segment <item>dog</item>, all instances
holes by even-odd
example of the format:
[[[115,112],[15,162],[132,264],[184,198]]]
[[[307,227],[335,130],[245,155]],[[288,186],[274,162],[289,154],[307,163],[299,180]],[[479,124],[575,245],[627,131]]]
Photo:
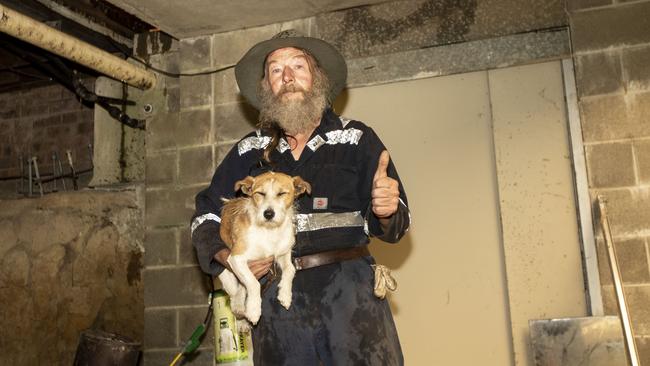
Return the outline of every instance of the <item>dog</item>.
[[[294,199],[304,193],[311,194],[311,185],[301,178],[274,172],[267,172],[256,177],[249,176],[235,183],[234,190],[242,192],[245,196],[224,201],[221,213],[220,236],[231,251],[227,261],[233,272],[226,269],[218,276],[224,289],[231,298],[231,309],[236,316],[245,318],[256,325],[261,315],[261,301],[260,284],[248,267],[247,261],[262,259],[272,256],[282,271],[277,299],[288,310],[292,299],[292,282],[296,271],[291,259],[291,250],[295,242],[294,215]]]

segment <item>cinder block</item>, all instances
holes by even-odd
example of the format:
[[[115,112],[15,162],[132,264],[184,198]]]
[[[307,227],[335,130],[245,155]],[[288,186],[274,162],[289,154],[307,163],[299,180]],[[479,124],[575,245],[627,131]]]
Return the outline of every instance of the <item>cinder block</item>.
[[[594,7],[602,6],[611,4],[613,0],[568,0],[567,5],[568,9],[572,11],[586,9]]]
[[[613,285],[613,282],[611,273],[611,269],[608,258],[607,249],[605,242],[601,235],[596,241],[599,273],[599,277],[601,286]],[[597,230],[601,230],[599,225]]]
[[[630,121],[634,128],[632,131],[634,137],[650,137],[650,118],[649,120],[650,112],[650,92],[646,92],[642,93],[627,94],[628,108],[628,114]]]
[[[176,139],[175,132],[180,124],[180,113],[158,113],[147,123],[147,127],[145,135],[145,139],[146,153],[149,155],[158,150],[174,147],[176,143]]]
[[[198,263],[195,252],[194,248],[191,242],[189,223],[187,226],[178,228],[179,238],[179,245],[178,252],[179,264],[183,264],[198,265]]]
[[[206,303],[208,291],[207,284],[207,278],[201,271],[199,267],[190,267],[169,268],[153,269],[146,269],[143,271],[144,287],[144,300],[146,308],[158,306],[202,305]]]
[[[609,285],[605,286],[601,286],[601,293],[603,300],[603,305],[604,315],[609,315],[618,316],[619,314],[618,310],[615,290],[613,285]]]
[[[650,304],[650,284],[642,286],[633,286],[635,287],[626,286],[625,289],[627,301],[630,313],[630,316],[634,329],[636,335],[643,335],[647,336],[650,335],[650,306],[647,305]]]
[[[180,68],[183,73],[191,73],[210,69],[212,59],[211,54],[212,36],[203,36],[199,37],[180,39]]]
[[[180,111],[180,87],[176,87],[174,88],[170,88],[166,89],[166,98],[167,112],[174,113]]]
[[[622,53],[623,66],[626,70],[628,86],[628,90],[650,90],[650,64],[650,47],[646,47],[622,50]]]
[[[650,141],[638,141],[634,142],[634,149],[636,157],[637,163],[637,168],[639,183],[644,184],[650,183]]]
[[[641,365],[646,365],[650,364],[650,337],[638,336],[640,337],[635,337],[635,342],[637,346],[637,349]]]
[[[206,144],[211,142],[211,113],[210,109],[202,109],[198,110],[194,110],[181,112],[180,117],[180,123],[177,129],[173,131],[170,131],[176,142],[176,146],[180,148],[188,146],[193,146],[199,144]]]
[[[145,250],[144,261],[145,267],[164,265],[171,265],[177,263],[177,247],[175,230],[170,228],[166,229],[153,229],[145,232]]]
[[[646,283],[650,284],[650,273],[646,251],[645,239],[641,238],[636,239],[615,241],[616,254],[621,272],[622,280],[627,284],[641,284]]]
[[[162,152],[155,155],[149,156],[146,157],[146,172],[145,181],[148,186],[171,184],[177,181],[177,177],[178,155],[176,151],[170,151],[168,152]]]
[[[179,63],[180,63],[180,52],[167,52],[167,53],[151,55],[149,58],[149,62],[152,66],[156,68],[167,72],[171,74],[176,74],[180,73]],[[166,87],[178,87],[179,83],[179,79],[175,77],[168,76],[161,73],[160,72],[157,76],[162,79],[162,81]]]
[[[183,226],[188,225],[194,212],[194,200],[196,193],[204,187],[191,187],[191,188],[159,190],[150,190],[146,192],[146,199],[145,220],[147,226]]]
[[[212,100],[212,74],[207,75],[191,76],[180,76],[180,108],[188,108],[200,106],[207,106],[211,104]]]
[[[254,130],[257,122],[258,115],[258,111],[247,103],[233,103],[223,105],[215,106],[215,123],[216,129],[214,139],[216,143],[240,139],[246,134]]]
[[[637,2],[618,6],[573,13],[570,18],[574,51],[579,52],[603,49],[614,46],[643,44],[650,42],[650,2]]]
[[[155,310],[145,309],[144,314],[144,348],[170,348],[178,346],[177,337],[177,310]]]
[[[628,134],[625,128],[629,123],[627,121],[627,108],[623,96],[615,95],[594,99],[584,100],[580,101],[581,117],[583,136],[585,142],[605,141],[613,139],[625,138]]]
[[[209,183],[214,171],[214,167],[212,147],[211,145],[207,145],[188,149],[179,150],[179,183],[184,184]]]
[[[163,32],[157,32],[147,32],[136,34],[134,37],[134,46],[133,48],[136,55],[142,58],[146,58],[147,56],[157,54],[176,51],[178,50],[178,41],[174,39],[170,36]]]
[[[605,141],[614,139],[637,138],[650,136],[650,123],[647,123],[647,116],[650,115],[650,92],[645,93],[631,93],[623,95],[617,95],[607,96],[600,98],[591,98],[580,101],[583,136],[586,142]]]
[[[213,36],[213,50],[214,60],[213,67],[218,68],[236,64],[241,58],[252,46],[261,41],[269,39],[280,31],[280,26],[278,23],[269,25],[216,34]]]
[[[163,366],[170,365],[173,360],[180,350],[175,347],[171,349],[167,350],[160,350],[150,351],[145,349],[142,355],[143,366]],[[190,365],[194,365],[193,363]]]
[[[608,214],[612,234],[615,240],[619,237],[626,236],[638,236],[640,232],[647,232],[650,227],[650,187],[636,187],[632,188],[611,190],[596,192],[601,194],[606,198]]]
[[[178,310],[179,322],[179,336],[182,341],[187,340],[196,327],[203,322],[207,312],[207,306],[202,307],[184,308]],[[202,347],[213,348],[214,346],[214,335],[213,326],[211,323],[210,329],[206,334],[201,345]],[[206,304],[207,302],[207,291],[206,293]],[[214,321],[213,317],[212,321]],[[206,281],[207,283],[207,276]]]
[[[575,57],[577,61],[576,70],[576,78],[577,86],[581,96],[586,96],[616,92],[622,89],[622,83],[620,59],[618,52],[604,52]]]
[[[214,99],[216,105],[238,102],[245,102],[245,100],[239,91],[234,72],[234,69],[230,69],[214,75]]]
[[[602,143],[604,144],[590,145],[586,146],[586,153],[589,175],[590,187],[595,188],[630,186],[635,184],[634,165],[631,143]]]

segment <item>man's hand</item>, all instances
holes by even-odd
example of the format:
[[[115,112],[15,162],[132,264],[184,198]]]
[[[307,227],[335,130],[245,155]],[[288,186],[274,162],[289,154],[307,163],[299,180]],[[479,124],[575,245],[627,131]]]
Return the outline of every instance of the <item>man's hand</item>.
[[[380,156],[377,168],[373,180],[373,185],[371,194],[372,198],[372,212],[380,219],[386,219],[395,213],[397,210],[399,202],[399,185],[398,181],[392,178],[387,176],[387,169],[390,158],[388,151],[384,150]]]
[[[274,261],[273,256],[258,260],[249,260],[248,263],[249,268],[253,274],[258,280],[268,273]],[[221,250],[215,254],[215,259],[225,267],[229,270],[234,273],[227,260],[230,255],[230,250],[226,248]]]

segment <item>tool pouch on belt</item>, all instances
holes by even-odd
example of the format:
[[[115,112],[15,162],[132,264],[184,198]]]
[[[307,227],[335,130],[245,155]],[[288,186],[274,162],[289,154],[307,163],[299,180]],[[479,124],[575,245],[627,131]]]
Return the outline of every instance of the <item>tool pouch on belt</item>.
[[[383,265],[372,265],[374,272],[374,295],[380,299],[384,299],[388,290],[395,291],[397,287],[397,283],[395,279],[391,276],[391,270],[387,267]]]

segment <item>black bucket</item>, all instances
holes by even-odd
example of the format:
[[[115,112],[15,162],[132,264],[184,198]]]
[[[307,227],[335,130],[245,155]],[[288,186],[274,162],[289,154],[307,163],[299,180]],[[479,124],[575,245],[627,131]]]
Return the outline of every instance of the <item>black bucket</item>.
[[[134,341],[126,337],[94,329],[88,329],[81,334],[74,361],[74,366],[137,366],[140,352],[140,343]]]

